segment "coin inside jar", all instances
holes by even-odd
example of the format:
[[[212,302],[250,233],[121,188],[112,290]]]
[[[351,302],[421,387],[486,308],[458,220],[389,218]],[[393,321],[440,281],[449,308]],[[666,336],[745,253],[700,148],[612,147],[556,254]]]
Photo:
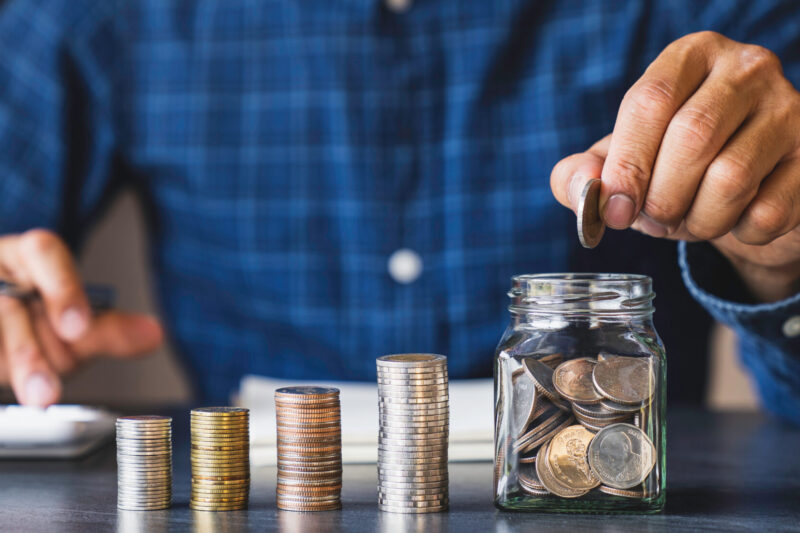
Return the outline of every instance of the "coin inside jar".
[[[523,434],[530,423],[536,406],[536,387],[526,372],[521,369],[512,376],[512,383],[513,391],[510,420],[512,425],[511,433],[516,436]]]
[[[574,425],[564,429],[554,436],[548,447],[547,459],[549,466],[557,480],[569,488],[579,490],[589,490],[599,485],[601,481],[592,473],[587,460],[587,450],[595,435],[580,425]]]
[[[593,383],[600,394],[612,401],[622,404],[641,404],[649,399],[653,394],[655,383],[655,377],[649,357],[635,357],[617,356],[599,361],[595,366],[593,372]]]
[[[654,467],[656,460],[656,449],[649,437],[638,427],[624,423],[619,423],[604,428],[596,434],[589,445],[588,454],[588,463],[593,473],[603,484],[616,489],[629,489],[641,484],[648,476]]]
[[[593,382],[593,372],[594,368],[597,363],[593,360],[588,358],[580,358],[567,361],[559,365],[553,372],[553,383],[554,387],[559,394],[570,401],[591,404],[600,402],[604,397],[595,389]]]
[[[523,367],[526,373],[534,383],[538,391],[552,401],[558,402],[560,397],[553,384],[553,369],[541,362],[533,358],[527,358],[523,360]]]

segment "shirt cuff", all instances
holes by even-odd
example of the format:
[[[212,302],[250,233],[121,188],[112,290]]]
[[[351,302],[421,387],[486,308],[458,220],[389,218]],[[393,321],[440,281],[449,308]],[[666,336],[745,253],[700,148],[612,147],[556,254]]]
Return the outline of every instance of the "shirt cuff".
[[[728,260],[711,245],[707,243],[694,243],[680,242],[678,259],[684,283],[694,298],[704,306],[714,318],[734,328],[741,334],[752,335],[763,341],[775,345],[792,354],[800,354],[800,293],[781,301],[769,303],[756,303]]]

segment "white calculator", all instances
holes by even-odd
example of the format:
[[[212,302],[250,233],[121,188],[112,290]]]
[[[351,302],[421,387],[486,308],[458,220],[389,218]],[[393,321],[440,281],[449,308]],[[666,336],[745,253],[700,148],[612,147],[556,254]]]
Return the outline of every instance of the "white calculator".
[[[116,415],[103,409],[77,405],[54,405],[44,409],[17,405],[0,405],[0,459],[23,458],[36,458],[67,459],[84,455],[101,445],[114,435]]]

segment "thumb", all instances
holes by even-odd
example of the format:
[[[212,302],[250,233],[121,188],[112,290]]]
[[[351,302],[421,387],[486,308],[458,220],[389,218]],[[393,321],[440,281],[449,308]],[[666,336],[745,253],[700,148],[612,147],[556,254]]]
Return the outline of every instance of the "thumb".
[[[112,311],[101,314],[94,318],[89,329],[84,336],[69,346],[79,359],[86,359],[99,354],[123,358],[147,353],[157,348],[163,343],[164,335],[162,326],[156,318],[148,315],[125,313]]]
[[[552,169],[550,183],[552,192],[558,202],[576,212],[580,196],[587,182],[592,179],[600,179],[603,166],[607,153],[610,140],[610,134],[599,141],[585,152],[574,154],[563,159]]]

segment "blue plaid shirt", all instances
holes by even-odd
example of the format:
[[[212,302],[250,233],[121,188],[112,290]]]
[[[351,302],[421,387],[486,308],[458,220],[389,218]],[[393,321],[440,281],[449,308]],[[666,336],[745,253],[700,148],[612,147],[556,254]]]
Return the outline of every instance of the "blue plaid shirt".
[[[614,1],[419,0],[400,14],[378,1],[154,0],[6,0],[0,12],[0,232],[18,232],[38,225],[54,228],[76,247],[116,190],[125,186],[138,190],[147,213],[160,300],[173,337],[205,400],[223,401],[246,371],[290,378],[371,379],[376,355],[406,351],[446,352],[452,377],[490,376],[494,347],[508,321],[505,294],[514,273],[568,270],[633,271],[651,274],[659,291],[657,324],[671,355],[671,397],[700,400],[709,319],[682,285],[675,245],[617,231],[592,253],[578,249],[573,214],[555,203],[549,189],[549,170],[565,155],[582,150],[610,131],[623,93],[668,43],[691,31],[714,29],[736,40],[761,43],[781,55],[790,78],[800,80],[797,1]],[[412,283],[398,284],[387,271],[387,259],[400,248],[412,248],[422,259],[423,273]],[[784,359],[788,357],[781,335],[750,335]],[[763,385],[774,388],[779,372],[756,374]],[[779,330],[783,311],[770,312],[772,330]],[[797,376],[789,392],[798,398]]]

